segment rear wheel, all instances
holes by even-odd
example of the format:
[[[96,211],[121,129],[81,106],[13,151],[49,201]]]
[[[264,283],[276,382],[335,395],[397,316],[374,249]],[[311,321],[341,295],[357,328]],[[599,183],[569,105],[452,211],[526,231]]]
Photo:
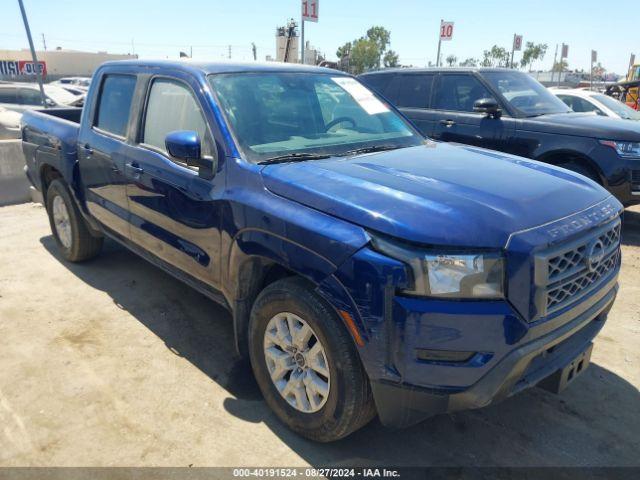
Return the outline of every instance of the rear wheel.
[[[573,161],[559,165],[561,167],[582,175],[590,179],[599,184],[601,184],[600,180],[593,170],[586,166],[582,164]]]
[[[368,381],[360,361],[352,339],[331,307],[300,279],[289,278],[273,283],[258,296],[252,310],[249,330],[250,356],[253,370],[266,402],[282,422],[298,433],[315,441],[328,442],[343,438],[364,425],[376,415]]]
[[[46,205],[52,232],[58,247],[65,259],[73,262],[77,262],[93,258],[100,252],[103,242],[103,238],[93,236],[90,232],[67,188],[63,181],[57,179],[52,181],[47,190]]]

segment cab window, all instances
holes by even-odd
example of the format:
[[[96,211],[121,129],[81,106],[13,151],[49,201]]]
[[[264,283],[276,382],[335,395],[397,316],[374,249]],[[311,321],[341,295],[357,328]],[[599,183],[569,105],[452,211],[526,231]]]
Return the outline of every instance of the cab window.
[[[131,105],[136,83],[136,77],[131,75],[110,74],[106,75],[101,86],[97,113],[96,117],[95,126],[101,130],[122,137],[126,136],[127,126],[129,119]]]
[[[199,135],[202,143],[202,155],[211,155],[211,150],[206,121],[200,106],[188,87],[177,81],[166,79],[158,79],[153,81],[149,94],[143,128],[142,143],[153,147],[166,153],[165,140],[168,133],[180,130],[196,131]]]

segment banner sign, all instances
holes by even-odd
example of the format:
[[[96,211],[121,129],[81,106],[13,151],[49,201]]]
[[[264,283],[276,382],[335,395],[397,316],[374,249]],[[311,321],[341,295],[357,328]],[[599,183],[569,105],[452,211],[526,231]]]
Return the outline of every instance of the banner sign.
[[[319,8],[319,0],[302,0],[301,2],[302,12],[301,16],[303,21],[318,22]]]
[[[0,75],[12,76],[29,75],[36,75],[38,71],[34,68],[34,64],[32,61],[20,60],[0,60]],[[46,62],[42,61],[38,61],[38,68],[43,77],[46,76]]]
[[[448,22],[442,21],[440,27],[440,40],[443,41],[448,41],[452,40],[454,27],[454,22]]]
[[[515,35],[514,38],[513,50],[516,51],[521,51],[522,49],[522,44],[523,36],[521,35]]]

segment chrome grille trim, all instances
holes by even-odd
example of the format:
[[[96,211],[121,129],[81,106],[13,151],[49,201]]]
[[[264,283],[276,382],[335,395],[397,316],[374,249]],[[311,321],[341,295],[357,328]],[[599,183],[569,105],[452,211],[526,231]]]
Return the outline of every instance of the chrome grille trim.
[[[576,240],[554,247],[535,256],[535,290],[533,299],[538,313],[532,321],[561,309],[577,301],[582,297],[595,289],[608,278],[610,273],[618,267],[620,260],[620,247],[621,221],[619,215],[612,220]]]

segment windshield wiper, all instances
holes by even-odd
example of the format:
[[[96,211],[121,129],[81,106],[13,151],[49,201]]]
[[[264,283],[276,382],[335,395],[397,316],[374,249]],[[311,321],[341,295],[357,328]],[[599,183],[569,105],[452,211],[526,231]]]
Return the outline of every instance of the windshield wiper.
[[[267,164],[284,163],[300,161],[313,160],[323,159],[330,158],[332,155],[324,154],[305,153],[297,152],[285,154],[269,158],[265,160],[258,162],[258,164]]]
[[[377,152],[398,149],[403,147],[395,145],[377,145],[371,146],[363,147],[347,151],[343,153],[339,154],[339,156],[349,156],[361,154]]]

